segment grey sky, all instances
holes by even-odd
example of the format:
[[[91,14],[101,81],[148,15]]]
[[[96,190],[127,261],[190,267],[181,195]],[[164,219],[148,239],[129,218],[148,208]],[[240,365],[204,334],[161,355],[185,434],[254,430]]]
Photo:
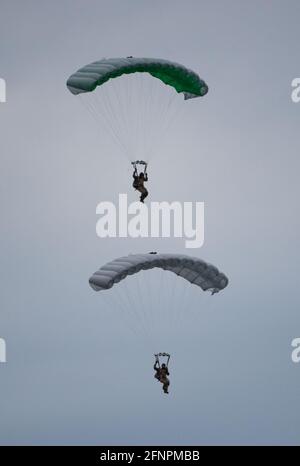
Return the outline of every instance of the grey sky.
[[[299,1],[217,1],[73,0],[67,1],[1,0],[0,31],[0,77],[7,81],[7,103],[0,105],[1,183],[1,295],[0,336],[6,340],[8,363],[0,365],[0,444],[299,444],[300,365],[291,363],[291,339],[300,336],[299,299],[299,128],[300,106],[290,100],[292,78],[299,77]],[[194,102],[175,125],[151,167],[150,199],[205,201],[205,245],[198,251],[185,250],[181,240],[100,240],[95,233],[97,203],[102,200],[116,200],[119,192],[129,191],[130,200],[136,199],[130,188],[130,172],[125,160],[119,157],[113,144],[101,138],[87,114],[65,87],[66,78],[80,66],[100,58],[129,55],[162,57],[182,63],[200,73],[210,87],[208,95],[200,102]],[[218,266],[231,279],[228,288],[213,298],[192,293],[182,325],[170,329],[165,313],[161,324],[167,335],[159,341],[172,352],[170,394],[166,400],[152,376],[152,347],[136,339],[117,313],[104,308],[102,298],[88,287],[88,278],[99,266],[119,255],[154,250],[192,253]],[[154,289],[159,281],[152,275]],[[200,315],[194,314],[200,303]]]

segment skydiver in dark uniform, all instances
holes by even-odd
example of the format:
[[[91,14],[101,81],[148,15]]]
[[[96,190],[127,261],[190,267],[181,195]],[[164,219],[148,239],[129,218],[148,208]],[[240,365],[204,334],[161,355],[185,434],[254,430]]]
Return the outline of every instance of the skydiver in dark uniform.
[[[168,380],[169,373],[168,368],[168,364],[170,357],[168,354],[168,360],[167,364],[164,363],[160,366],[158,355],[155,355],[156,359],[155,363],[153,367],[155,371],[155,375],[154,376],[157,380],[163,384],[163,389],[164,393],[169,394],[168,390],[170,383],[169,378]]]
[[[145,188],[144,183],[148,181],[147,167],[147,163],[142,163],[145,165],[144,172],[140,172],[140,174],[138,174],[136,164],[139,162],[133,162],[134,169],[133,174],[134,181],[133,182],[133,187],[141,193],[140,200],[143,204],[144,203],[144,199],[148,196],[148,190]]]

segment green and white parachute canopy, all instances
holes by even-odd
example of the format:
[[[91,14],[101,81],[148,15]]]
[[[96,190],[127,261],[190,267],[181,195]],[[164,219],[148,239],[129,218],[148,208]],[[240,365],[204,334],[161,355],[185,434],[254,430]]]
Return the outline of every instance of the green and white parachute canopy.
[[[203,96],[208,92],[208,85],[200,78],[198,74],[182,65],[168,60],[155,58],[144,58],[129,57],[125,58],[104,58],[89,64],[81,68],[67,79],[67,86],[71,93],[78,94],[94,91],[98,87],[110,80],[126,74],[139,73],[147,73],[173,88],[179,93],[183,93],[185,99],[188,99]]]

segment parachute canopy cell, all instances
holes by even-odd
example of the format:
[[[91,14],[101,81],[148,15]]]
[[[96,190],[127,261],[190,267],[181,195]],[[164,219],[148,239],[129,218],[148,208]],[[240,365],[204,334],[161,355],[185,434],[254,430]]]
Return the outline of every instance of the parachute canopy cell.
[[[228,278],[215,267],[198,258],[185,255],[175,254],[150,254],[133,254],[116,259],[103,266],[90,277],[89,284],[94,290],[99,291],[110,289],[116,284],[130,275],[135,274],[143,270],[158,268],[174,273],[205,291],[209,290],[213,293],[218,292],[226,287],[228,283]]]
[[[100,86],[109,80],[125,74],[138,73],[147,73],[160,80],[167,85],[171,86],[179,93],[183,93],[185,99],[188,99],[203,96],[208,92],[208,86],[196,73],[180,64],[163,59],[151,58],[141,58],[130,57],[126,58],[105,58],[87,65],[81,68],[67,79],[67,86],[71,93],[76,94],[84,93],[93,91],[98,86]]]

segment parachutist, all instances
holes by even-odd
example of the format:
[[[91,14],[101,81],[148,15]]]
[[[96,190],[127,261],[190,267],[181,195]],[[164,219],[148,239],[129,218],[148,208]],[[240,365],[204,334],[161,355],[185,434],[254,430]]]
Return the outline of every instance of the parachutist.
[[[148,181],[147,167],[147,163],[146,163],[142,161],[138,161],[132,163],[134,167],[133,176],[134,180],[133,183],[133,187],[141,193],[140,200],[140,202],[144,203],[144,199],[148,196],[148,190],[145,188],[144,183]],[[145,172],[140,172],[140,174],[139,175],[137,169],[136,165],[138,164],[142,164],[145,166],[144,171]]]
[[[170,384],[170,382],[168,378],[169,374],[168,366],[170,357],[170,355],[166,353],[160,353],[157,355],[155,355],[155,363],[153,367],[155,371],[155,375],[154,376],[159,382],[163,384],[163,390],[165,394],[169,393],[168,389]],[[164,356],[168,357],[167,362],[168,363],[162,363],[162,365],[160,365],[159,358],[159,356]]]

